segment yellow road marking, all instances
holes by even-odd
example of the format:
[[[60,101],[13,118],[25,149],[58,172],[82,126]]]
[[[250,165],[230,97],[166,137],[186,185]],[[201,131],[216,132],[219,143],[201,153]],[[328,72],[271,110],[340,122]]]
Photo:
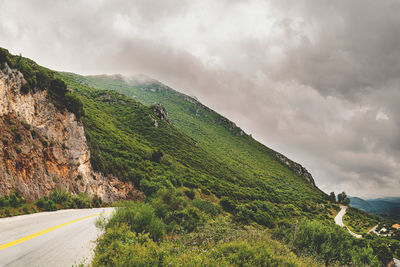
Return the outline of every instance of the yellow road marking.
[[[0,250],[10,247],[15,245],[29,240],[34,238],[52,231],[67,225],[89,218],[104,214],[108,214],[112,212],[106,212],[108,213],[103,213],[91,215],[80,218],[61,224],[36,233],[30,235],[2,245],[0,245]]]

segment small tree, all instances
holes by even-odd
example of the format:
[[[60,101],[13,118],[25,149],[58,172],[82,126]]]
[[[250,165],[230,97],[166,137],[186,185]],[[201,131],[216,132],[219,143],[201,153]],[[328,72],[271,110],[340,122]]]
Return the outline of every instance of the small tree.
[[[346,205],[344,202],[347,197],[346,193],[345,192],[341,192],[343,193],[338,194],[338,202],[342,204]],[[349,199],[347,204],[347,202],[346,200],[347,205],[350,201]]]
[[[332,202],[336,202],[336,197],[334,192],[331,192],[329,196],[329,201]]]
[[[68,92],[66,84],[62,80],[57,78],[52,81],[50,85],[50,90],[56,97],[60,97],[60,98],[64,97],[67,92]]]
[[[155,162],[160,163],[161,159],[163,155],[163,152],[160,149],[152,151],[152,153],[150,159],[151,161]]]
[[[223,197],[220,201],[219,203],[223,209],[224,210],[228,212],[235,213],[236,211],[236,205],[234,201],[227,197]]]
[[[350,199],[346,197],[342,202],[342,204],[348,206],[350,203]]]

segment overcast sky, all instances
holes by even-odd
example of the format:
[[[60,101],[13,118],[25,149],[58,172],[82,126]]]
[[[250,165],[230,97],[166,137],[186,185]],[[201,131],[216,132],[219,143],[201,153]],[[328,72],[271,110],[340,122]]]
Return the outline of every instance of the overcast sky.
[[[400,0],[350,0],[325,1],[317,0],[270,1],[218,0],[140,0],[118,1],[95,0],[89,1],[36,1],[0,0],[0,46],[32,59],[49,68],[85,74],[120,73],[125,75],[146,74],[186,94],[197,96],[200,101],[232,120],[258,140],[305,166],[313,175],[318,186],[326,192],[343,190],[351,195],[365,197],[400,196]]]

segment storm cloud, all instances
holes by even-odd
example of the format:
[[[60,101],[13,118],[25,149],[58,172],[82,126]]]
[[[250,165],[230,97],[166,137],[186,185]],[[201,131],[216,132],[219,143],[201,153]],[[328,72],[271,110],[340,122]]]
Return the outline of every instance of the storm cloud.
[[[398,0],[376,1],[369,0],[337,1],[299,0],[261,1],[243,0],[199,1],[177,0],[166,1],[150,0],[120,1],[12,1],[0,0],[0,46],[8,48],[12,52],[31,58],[50,68],[83,74],[120,73],[125,75],[144,74],[159,80],[184,93],[197,96],[202,102],[232,120],[263,143],[302,164],[312,173],[318,186],[326,192],[343,190],[352,195],[367,197],[384,196],[400,196],[400,18],[400,4]]]

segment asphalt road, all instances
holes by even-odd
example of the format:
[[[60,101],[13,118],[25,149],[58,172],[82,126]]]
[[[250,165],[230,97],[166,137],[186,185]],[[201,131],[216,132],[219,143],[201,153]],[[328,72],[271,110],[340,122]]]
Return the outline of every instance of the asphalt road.
[[[69,266],[89,263],[95,246],[94,242],[100,233],[100,230],[96,228],[94,224],[97,218],[104,212],[107,217],[113,210],[113,208],[97,208],[93,209],[61,210],[54,212],[46,212],[0,219],[0,266]]]
[[[348,230],[350,234],[357,238],[362,238],[362,236],[353,232],[344,225],[343,220],[343,216],[345,215],[347,208],[347,206],[342,206],[341,204],[341,209],[337,215],[336,215],[335,219],[335,223],[340,226],[344,227]]]

